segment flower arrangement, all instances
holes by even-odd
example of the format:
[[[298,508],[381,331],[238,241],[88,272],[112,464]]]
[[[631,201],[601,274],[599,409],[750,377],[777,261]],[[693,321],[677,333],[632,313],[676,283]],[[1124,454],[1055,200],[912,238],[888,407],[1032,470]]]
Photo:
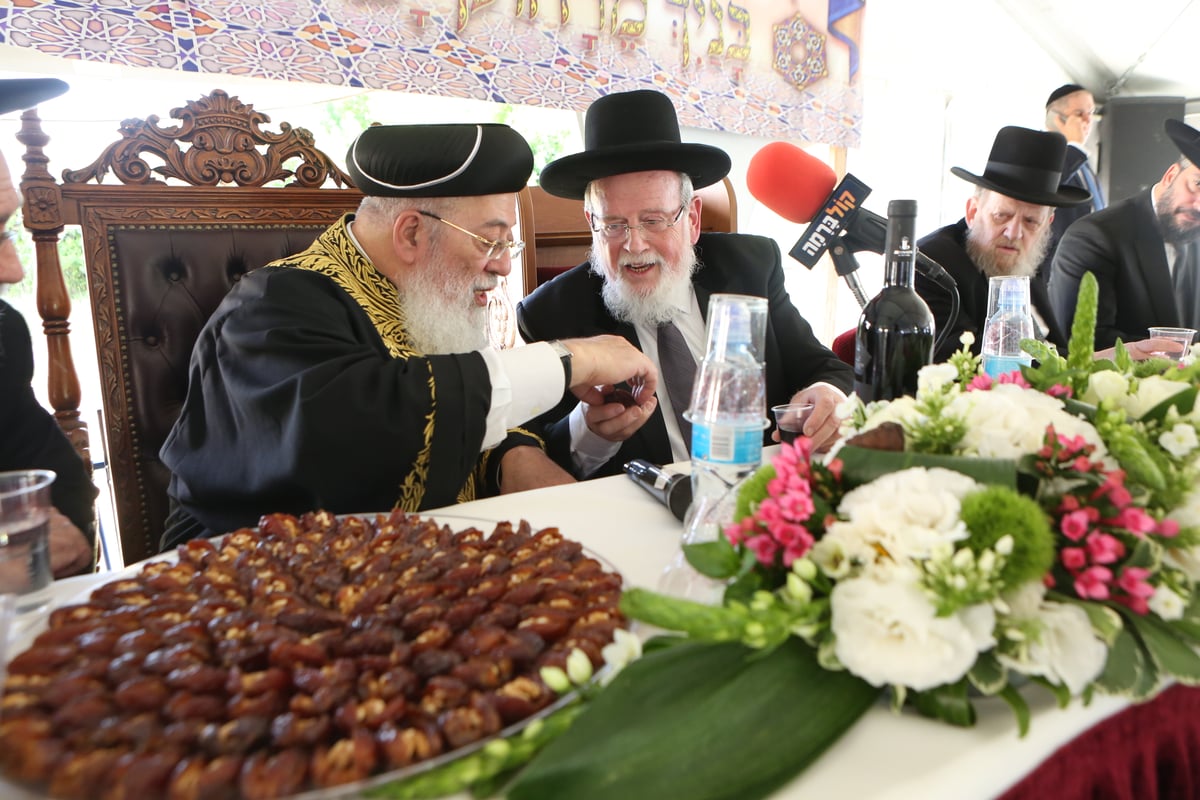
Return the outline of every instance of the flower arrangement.
[[[624,593],[621,606],[626,615],[677,635],[652,639],[643,658],[623,670],[564,736],[550,745],[539,781],[517,783],[517,798],[536,798],[549,774],[562,795],[587,797],[596,758],[624,766],[665,746],[637,738],[623,718],[604,709],[634,699],[679,730],[709,729],[708,738],[688,742],[693,754],[685,766],[661,753],[622,784],[623,769],[610,770],[604,793],[694,779],[698,764],[714,765],[703,781],[724,783],[709,796],[765,797],[761,768],[752,781],[742,763],[768,763],[741,743],[786,742],[769,761],[787,780],[815,758],[885,691],[893,704],[958,725],[972,725],[980,697],[999,696],[1013,709],[1022,735],[1031,723],[1023,687],[1033,683],[1051,690],[1061,705],[1102,692],[1145,700],[1169,681],[1200,684],[1200,408],[1196,404],[1200,367],[1196,359],[1134,361],[1119,342],[1111,359],[1094,358],[1095,281],[1084,276],[1067,358],[1036,341],[1022,343],[1038,362],[993,381],[965,347],[948,362],[923,368],[916,396],[865,405],[851,397],[843,408],[843,446],[821,458],[802,437],[736,487],[736,509],[717,540],[683,547],[691,568],[723,585],[721,602],[705,603],[634,588]],[[767,671],[767,678],[740,681],[738,671],[704,662],[732,646],[745,670]],[[705,693],[740,700],[722,707],[723,734],[715,740]],[[769,685],[771,711],[739,721],[730,709],[761,704]],[[582,756],[607,736],[629,750]]]

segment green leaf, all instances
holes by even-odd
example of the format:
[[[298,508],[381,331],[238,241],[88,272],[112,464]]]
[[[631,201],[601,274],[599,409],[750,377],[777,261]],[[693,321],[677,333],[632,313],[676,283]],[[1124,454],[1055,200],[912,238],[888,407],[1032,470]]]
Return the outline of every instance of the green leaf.
[[[1055,592],[1047,593],[1047,599],[1060,603],[1068,603],[1082,609],[1087,615],[1093,630],[1110,649],[1123,629],[1122,618],[1116,611],[1102,604],[1082,600]]]
[[[671,797],[692,800],[753,800],[767,796],[808,766],[874,703],[880,691],[846,672],[828,672],[818,665],[812,649],[793,637],[764,658],[750,658],[753,652],[737,644],[687,643],[645,657],[625,668],[563,735],[556,739],[520,774],[508,793],[509,800],[660,800]]]
[[[1018,689],[1007,684],[998,694],[1011,708],[1017,721],[1019,737],[1023,738],[1028,733],[1031,716],[1028,704]]]
[[[1146,649],[1161,672],[1172,676],[1182,683],[1192,685],[1200,684],[1200,656],[1165,623],[1152,615],[1136,616],[1134,626]]]
[[[991,459],[876,450],[854,446],[845,446],[837,454],[843,465],[843,484],[849,487],[865,484],[878,478],[885,474],[914,467],[939,467],[956,471],[966,475],[981,483],[1006,486],[1015,490],[1017,485],[1015,460],[1006,459]]]
[[[714,579],[725,580],[737,574],[742,561],[737,551],[723,535],[714,541],[683,545],[682,549],[688,563],[701,574]]]
[[[1118,695],[1132,695],[1141,683],[1143,674],[1146,670],[1151,669],[1141,648],[1136,640],[1128,630],[1122,627],[1110,647],[1105,667],[1096,682],[1106,693]]]
[[[986,695],[995,695],[1008,683],[1008,672],[1006,667],[1001,663],[993,650],[979,655],[975,663],[967,674],[970,682],[977,690]]]
[[[1174,406],[1180,415],[1188,415],[1194,407],[1198,391],[1197,386],[1192,385],[1162,401],[1144,414],[1141,419],[1145,421],[1151,421],[1162,423],[1165,419],[1169,410]]]
[[[923,715],[935,718],[960,727],[969,727],[975,724],[976,714],[968,696],[967,680],[960,680],[954,684],[937,687],[933,689],[909,693],[909,702]]]
[[[1087,270],[1080,280],[1069,344],[1068,366],[1072,369],[1087,373],[1093,360],[1095,344],[1095,332],[1098,304],[1098,283],[1094,274]],[[1076,394],[1080,393],[1083,387],[1076,386]]]

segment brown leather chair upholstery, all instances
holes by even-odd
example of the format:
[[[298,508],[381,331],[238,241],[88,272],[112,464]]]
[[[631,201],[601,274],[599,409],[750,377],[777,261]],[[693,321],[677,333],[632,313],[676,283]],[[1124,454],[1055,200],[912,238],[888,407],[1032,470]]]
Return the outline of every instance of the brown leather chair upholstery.
[[[79,389],[69,345],[69,305],[61,275],[56,245],[64,225],[80,225],[96,336],[111,476],[124,562],[132,563],[156,553],[167,510],[168,471],[157,455],[179,412],[187,389],[187,365],[198,332],[234,282],[248,271],[302,249],[342,213],[354,209],[360,198],[343,171],[313,144],[310,132],[281,123],[278,134],[261,129],[270,118],[219,90],[170,112],[181,123],[161,128],[156,117],[122,122],[121,136],[85,169],[64,172],[61,184],[51,177],[43,150],[48,140],[34,111],[25,112],[20,140],[25,144],[27,169],[21,185],[25,200],[24,219],[36,242],[38,303],[46,324],[50,362],[50,399],[60,423],[90,464],[87,427],[79,418]],[[120,184],[99,183],[110,170]],[[163,163],[151,168],[147,154]]]

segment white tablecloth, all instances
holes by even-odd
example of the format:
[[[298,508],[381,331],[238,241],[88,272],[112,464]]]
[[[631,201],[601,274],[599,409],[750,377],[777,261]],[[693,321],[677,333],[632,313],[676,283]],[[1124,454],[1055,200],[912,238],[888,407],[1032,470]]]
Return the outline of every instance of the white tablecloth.
[[[1020,740],[1010,709],[998,698],[978,701],[979,723],[972,729],[959,729],[909,713],[894,714],[881,702],[803,774],[775,795],[781,800],[823,798],[870,798],[878,800],[968,800],[993,797],[1003,792],[1065,742],[1128,704],[1124,701],[1100,696],[1087,708],[1075,704],[1065,710],[1057,710],[1049,693],[1032,686],[1027,696],[1033,710],[1031,732]],[[656,589],[663,570],[677,555],[683,526],[660,503],[626,477],[619,476],[480,500],[425,513],[454,525],[454,518],[489,521],[526,519],[536,528],[554,526],[618,568],[628,585]],[[108,577],[103,574],[59,581],[54,588],[57,602],[69,602]],[[0,781],[0,792],[10,789]]]

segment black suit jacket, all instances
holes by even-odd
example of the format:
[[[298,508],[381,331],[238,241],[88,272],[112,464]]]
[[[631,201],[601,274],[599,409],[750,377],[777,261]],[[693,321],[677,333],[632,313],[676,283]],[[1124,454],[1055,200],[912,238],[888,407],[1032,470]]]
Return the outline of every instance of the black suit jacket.
[[[736,293],[765,297],[769,300],[765,350],[768,406],[787,402],[798,389],[822,380],[849,392],[853,383],[853,371],[817,339],[786,293],[779,246],[771,239],[751,235],[707,233],[700,235],[696,250],[700,265],[693,277],[693,285],[701,312],[707,314],[709,298],[715,293]],[[591,272],[591,263],[584,263],[540,286],[516,306],[521,336],[528,342],[608,334],[620,335],[640,347],[634,326],[613,319],[600,297],[604,279]],[[595,472],[594,476],[618,474],[629,459],[643,458],[662,465],[673,460],[660,406],[642,428],[622,444],[616,456]],[[547,450],[561,466],[572,471],[567,417],[577,401],[569,392],[558,406],[539,420],[547,425]],[[764,441],[770,442],[768,427]]]
[[[972,352],[979,354],[982,342],[982,333],[986,321],[989,279],[971,260],[965,249],[967,226],[965,218],[925,236],[918,243],[919,250],[942,265],[955,280],[960,298],[959,314],[950,334],[946,337],[934,355],[934,362],[944,361],[962,346],[958,338],[963,331],[971,331],[975,336]],[[949,317],[952,299],[947,290],[918,272],[913,286],[926,302],[934,316],[939,339]],[[1057,323],[1046,287],[1034,278],[1030,282],[1031,302],[1048,327],[1047,340],[1059,348],[1064,348],[1067,340],[1064,329]]]
[[[1075,221],[1088,214],[1103,209],[1098,197],[1093,197],[1090,202],[1072,206],[1062,207],[1054,209],[1050,238],[1045,256],[1037,271],[1037,280],[1044,285],[1048,285],[1055,251],[1065,232]],[[1090,170],[1087,153],[1075,146],[1067,146],[1062,175],[1065,176],[1059,186],[1069,186],[1087,190],[1087,182],[1084,176],[1084,170]]]
[[[1059,320],[1068,329],[1072,325],[1080,280],[1085,272],[1092,271],[1097,280],[1099,291],[1095,346],[1100,349],[1112,346],[1118,337],[1127,342],[1146,338],[1150,326],[1180,326],[1181,322],[1161,234],[1153,210],[1150,189],[1085,217],[1070,226],[1060,243],[1054,259],[1049,290]],[[1200,257],[1200,248],[1190,245],[1187,255],[1195,268]]]

